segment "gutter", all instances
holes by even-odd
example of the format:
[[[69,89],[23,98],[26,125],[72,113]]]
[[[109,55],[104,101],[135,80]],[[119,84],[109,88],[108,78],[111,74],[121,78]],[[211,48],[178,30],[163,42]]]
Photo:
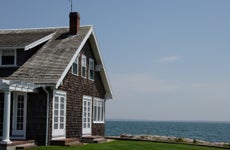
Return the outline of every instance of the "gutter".
[[[43,90],[46,92],[47,96],[47,106],[46,121],[46,137],[45,146],[48,146],[49,132],[49,109],[50,111],[49,106],[50,101],[49,97],[50,99],[50,94],[49,93],[45,87],[43,87]]]

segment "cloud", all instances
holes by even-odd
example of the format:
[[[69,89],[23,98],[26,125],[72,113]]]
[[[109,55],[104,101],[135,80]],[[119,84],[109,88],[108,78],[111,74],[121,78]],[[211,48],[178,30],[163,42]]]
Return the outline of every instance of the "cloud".
[[[227,114],[229,114],[230,95],[229,91],[230,87],[229,83],[213,82],[215,81],[205,82],[184,81],[180,80],[168,80],[160,78],[157,78],[150,74],[144,73],[134,73],[130,74],[113,74],[111,82],[113,87],[114,96],[114,100],[108,103],[108,118],[125,118],[157,120],[225,120],[229,120]]]
[[[205,83],[206,82],[201,82],[173,80],[168,80],[157,78],[149,74],[148,74],[142,73],[144,74],[129,74],[117,75],[113,77],[112,84],[115,91],[119,95],[123,95],[121,96],[128,95],[145,95],[145,94],[154,96],[157,95],[161,95],[165,96],[165,95],[179,97],[185,96],[186,97],[194,97],[195,99],[205,101],[221,99],[226,99],[226,97],[230,98],[230,94],[228,90],[230,89],[229,85],[225,83],[212,82],[212,81]]]
[[[162,63],[169,63],[177,61],[181,59],[183,57],[179,56],[173,55],[175,56],[168,56],[157,59],[157,61],[155,62]]]

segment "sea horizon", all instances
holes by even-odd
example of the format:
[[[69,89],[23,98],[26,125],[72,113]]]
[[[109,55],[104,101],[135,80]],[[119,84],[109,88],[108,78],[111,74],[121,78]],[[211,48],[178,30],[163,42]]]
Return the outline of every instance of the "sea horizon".
[[[211,123],[211,122],[218,123],[230,123],[230,121],[224,120],[159,120],[143,119],[118,119],[120,118],[116,119],[112,118],[108,118],[104,120],[107,121],[130,121],[145,122],[201,122],[202,124],[202,122],[206,123],[204,122]]]
[[[106,122],[106,130],[105,135],[108,136],[119,136],[123,134],[138,135],[149,135],[168,136],[179,137],[202,140],[210,142],[230,142],[230,122],[226,121],[196,121],[192,120],[188,121],[174,121],[176,120],[170,121],[163,121],[149,120],[145,120],[121,119],[107,119]]]

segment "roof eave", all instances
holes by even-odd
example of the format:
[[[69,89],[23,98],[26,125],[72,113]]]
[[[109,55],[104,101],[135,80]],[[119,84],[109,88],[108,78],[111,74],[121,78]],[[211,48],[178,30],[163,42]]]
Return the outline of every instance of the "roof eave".
[[[93,52],[98,63],[101,63],[102,67],[100,74],[102,78],[103,85],[105,89],[106,94],[105,95],[106,99],[112,99],[112,91],[110,83],[107,75],[105,66],[103,62],[103,58],[99,47],[98,44],[94,31],[92,26],[89,27],[91,27],[89,31],[88,32],[80,45],[73,56],[71,60],[68,64],[64,71],[63,72],[61,76],[57,82],[55,88],[57,89],[61,84],[63,80],[67,74],[73,63],[77,57],[79,53],[82,49],[88,39],[89,39],[93,50]]]
[[[95,33],[92,29],[92,33],[90,37],[90,43],[91,41],[93,51],[98,62],[101,63],[102,67],[101,71],[100,72],[101,77],[102,75],[102,80],[106,93],[105,95],[106,99],[112,99],[112,91],[110,83],[106,70],[106,68],[103,61],[103,57],[97,41],[95,34]],[[95,53],[96,52],[98,53]]]

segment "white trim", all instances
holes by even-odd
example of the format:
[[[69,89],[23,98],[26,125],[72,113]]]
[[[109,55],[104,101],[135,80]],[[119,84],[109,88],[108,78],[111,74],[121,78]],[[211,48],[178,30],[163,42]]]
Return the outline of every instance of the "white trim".
[[[78,55],[79,53],[82,49],[86,42],[90,36],[92,32],[92,25],[89,31],[83,40],[81,44],[76,51],[69,63],[62,74],[57,83],[55,87],[56,87],[56,89],[60,86],[64,78],[68,72],[72,65],[72,64]]]
[[[26,30],[40,30],[53,29],[68,28],[70,27],[68,26],[60,26],[56,27],[51,27],[37,28],[28,28],[14,29],[0,29],[0,34],[1,32],[1,31],[5,32],[9,31],[8,32],[16,31],[20,33],[22,30],[24,32]],[[87,26],[93,26],[91,25],[84,25]]]
[[[50,34],[36,41],[35,41],[32,43],[24,47],[26,48],[24,48],[25,50],[26,51],[35,47],[38,45],[51,39],[55,33],[51,33],[53,34]]]
[[[9,90],[5,90],[4,93],[4,109],[3,122],[2,135],[2,139],[1,143],[5,144],[9,144],[13,142],[10,141],[10,121],[11,105],[11,92]]]
[[[1,80],[0,81],[0,89],[7,89],[11,91],[26,92],[33,92],[35,91],[35,87],[36,88],[38,87],[36,86],[32,83],[31,83],[20,81],[4,80],[5,79]]]

